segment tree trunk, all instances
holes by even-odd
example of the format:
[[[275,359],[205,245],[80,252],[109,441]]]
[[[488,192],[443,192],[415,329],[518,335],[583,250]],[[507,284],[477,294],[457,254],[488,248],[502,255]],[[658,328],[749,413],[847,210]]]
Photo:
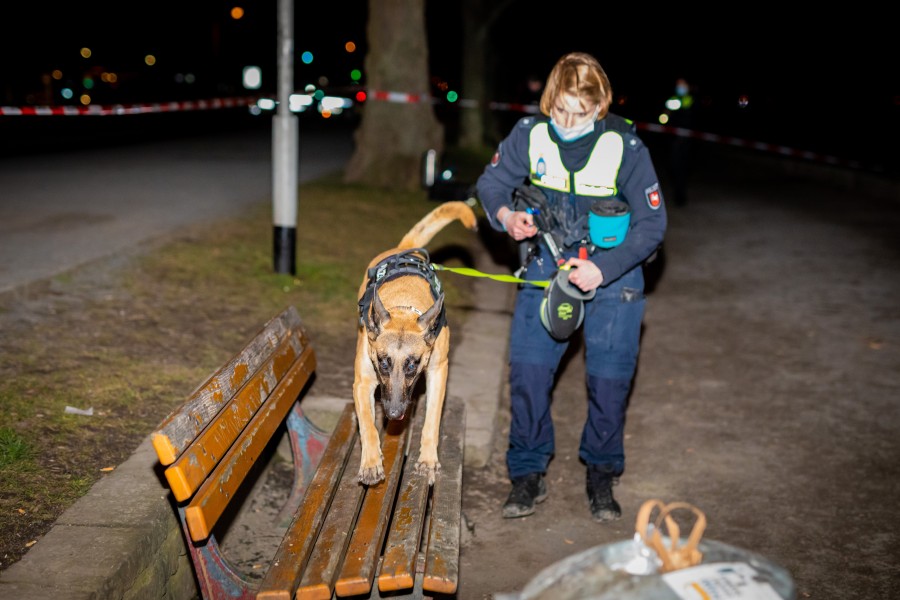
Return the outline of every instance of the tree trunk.
[[[359,127],[355,133],[355,149],[344,175],[345,182],[363,183],[377,187],[400,190],[413,190],[421,188],[421,162],[425,150],[434,149],[440,154],[444,146],[444,130],[427,98],[429,94],[428,48],[425,21],[425,0],[369,0],[369,11],[367,27],[368,51],[365,61],[365,76],[369,93]],[[373,91],[399,92],[419,95],[424,101],[400,103],[373,99]]]
[[[477,149],[488,143],[493,146],[494,140],[489,140],[486,131],[492,128],[493,119],[489,104],[489,89],[488,85],[490,68],[488,64],[489,46],[489,33],[493,24],[499,17],[516,0],[495,0],[489,4],[481,0],[464,0],[462,6],[463,29],[462,86],[462,96],[467,99],[475,100],[478,106],[471,108],[465,108],[460,120],[459,146],[463,148]]]
[[[463,50],[461,74],[462,93],[463,97],[476,102],[476,106],[463,108],[460,123],[459,145],[463,148],[478,149],[484,144],[484,130],[485,114],[488,109],[487,104],[485,63],[486,59],[486,39],[488,24],[484,23],[482,15],[483,11],[481,0],[463,0]]]

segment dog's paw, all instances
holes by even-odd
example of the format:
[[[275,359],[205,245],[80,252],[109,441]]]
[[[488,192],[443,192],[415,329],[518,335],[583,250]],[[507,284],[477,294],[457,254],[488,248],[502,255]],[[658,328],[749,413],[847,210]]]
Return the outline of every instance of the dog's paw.
[[[427,477],[429,485],[433,485],[435,481],[437,473],[440,471],[440,464],[436,461],[421,461],[421,460],[416,463],[416,472],[423,477]]]
[[[384,472],[382,464],[378,464],[377,466],[371,467],[365,467],[361,466],[358,475],[358,481],[363,484],[368,485],[372,485],[376,484],[384,479]]]

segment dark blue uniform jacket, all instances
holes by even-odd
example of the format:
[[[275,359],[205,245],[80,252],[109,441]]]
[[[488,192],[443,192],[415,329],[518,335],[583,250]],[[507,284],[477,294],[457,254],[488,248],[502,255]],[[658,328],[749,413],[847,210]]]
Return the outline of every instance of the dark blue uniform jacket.
[[[632,123],[614,114],[609,114],[597,123],[591,134],[570,142],[560,142],[551,126],[550,137],[559,146],[563,162],[569,172],[576,172],[586,164],[595,143],[601,134],[610,129],[621,132],[624,142],[623,156],[617,179],[617,199],[627,202],[631,210],[630,226],[624,242],[613,248],[596,252],[589,257],[602,271],[604,287],[646,261],[662,243],[667,224],[666,211],[656,172],[647,148],[636,134]],[[536,123],[549,120],[544,116],[528,116],[519,120],[510,133],[500,144],[492,160],[477,181],[477,193],[492,227],[502,231],[502,225],[496,221],[496,213],[503,205],[512,209],[513,190],[529,179],[529,133]],[[571,223],[587,215],[596,198],[578,196],[544,189],[552,207],[566,202],[565,210],[571,214],[567,220]],[[575,250],[568,248],[565,254],[570,257],[575,254]]]

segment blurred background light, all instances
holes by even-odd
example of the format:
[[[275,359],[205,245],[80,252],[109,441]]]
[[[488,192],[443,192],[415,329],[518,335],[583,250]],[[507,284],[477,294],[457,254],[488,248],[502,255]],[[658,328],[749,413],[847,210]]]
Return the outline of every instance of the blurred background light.
[[[244,15],[244,9],[239,6],[235,6],[230,10],[230,15],[232,19],[237,20],[241,19]]]
[[[255,90],[261,88],[261,68],[257,66],[247,66],[243,68],[242,80],[244,88]]]
[[[84,47],[80,49],[80,53],[83,58],[90,58],[92,54],[92,52],[89,47],[88,49],[87,47]]]
[[[308,51],[304,51],[301,55],[301,61],[305,64],[311,64],[313,61],[313,56],[312,52]]]
[[[151,54],[147,54],[144,58],[144,63],[148,66],[154,66],[156,63],[156,58],[155,56]]]
[[[313,98],[307,94],[292,94],[289,99],[289,109],[293,112],[302,112],[312,104]]]
[[[350,75],[352,80],[356,82],[360,80],[362,75],[360,70],[358,69],[352,69]]]
[[[353,53],[356,49],[356,44],[352,41],[347,41],[345,45],[345,50],[349,53]]]

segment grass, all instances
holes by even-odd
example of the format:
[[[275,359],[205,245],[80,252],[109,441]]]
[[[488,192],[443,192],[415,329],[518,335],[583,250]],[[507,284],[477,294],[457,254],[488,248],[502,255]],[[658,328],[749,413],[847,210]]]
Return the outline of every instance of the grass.
[[[397,193],[342,184],[336,177],[300,186],[297,234],[297,275],[273,273],[271,205],[260,204],[238,218],[189,227],[135,255],[106,259],[0,299],[0,424],[0,570],[19,560],[65,510],[132,453],[153,429],[221,364],[238,351],[272,317],[291,304],[296,306],[315,346],[319,365],[314,388],[326,395],[350,394],[357,313],[356,294],[369,258],[396,243],[410,227],[436,205],[423,192]],[[458,224],[451,224],[428,245],[444,264],[462,266],[475,236]],[[453,309],[470,301],[471,280],[442,275],[450,321],[464,313]],[[66,406],[93,410],[92,416],[66,414]]]
[[[31,446],[24,438],[9,427],[2,427],[0,430],[0,469],[9,470],[17,470],[26,468],[31,464],[31,460],[33,453]]]

